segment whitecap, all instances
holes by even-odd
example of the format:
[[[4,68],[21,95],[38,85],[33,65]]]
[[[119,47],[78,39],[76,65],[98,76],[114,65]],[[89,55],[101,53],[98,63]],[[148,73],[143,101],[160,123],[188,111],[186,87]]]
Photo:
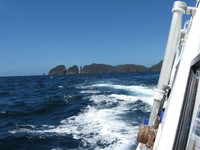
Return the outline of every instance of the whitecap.
[[[134,144],[136,144],[136,137],[139,126],[133,126],[134,119],[124,120],[123,115],[129,111],[133,111],[131,105],[140,100],[151,106],[153,102],[152,97],[153,90],[150,88],[139,86],[130,86],[112,85],[108,85],[111,87],[117,89],[123,89],[131,91],[138,91],[139,93],[143,93],[147,92],[149,94],[142,94],[137,96],[129,95],[118,94],[102,95],[97,95],[93,94],[87,97],[95,104],[93,106],[89,105],[82,110],[78,115],[67,118],[62,120],[59,125],[55,126],[49,125],[42,125],[37,127],[31,128],[21,127],[9,132],[13,134],[20,133],[31,133],[31,135],[40,136],[59,136],[72,135],[73,139],[80,140],[79,148],[85,149],[108,150],[128,149],[132,149]],[[93,92],[96,90],[85,90],[80,93],[89,92]],[[145,104],[144,111],[148,111],[149,107],[147,109]],[[105,84],[100,84],[97,86],[105,86]]]
[[[64,86],[58,86],[58,88],[64,88]]]
[[[125,90],[133,94],[134,92],[134,94],[138,94],[140,96],[151,96],[149,97],[153,96],[154,92],[153,88],[152,87],[138,86],[133,85],[129,86],[121,85],[105,84],[95,84],[91,86],[98,87],[107,87],[115,89],[118,89]]]
[[[148,105],[153,105],[153,97],[143,96],[132,96],[126,95],[120,94],[122,95],[116,94],[111,94],[110,96],[116,99],[121,100],[128,102],[134,102],[138,100],[140,100],[144,102],[150,104]]]
[[[102,149],[110,149],[117,150],[118,148],[123,149],[129,149],[135,143],[134,139],[138,128],[133,126],[128,122],[124,122],[119,118],[118,114],[123,113],[123,110],[112,108],[114,109],[98,109],[94,107],[88,105],[78,116],[73,116],[66,119],[62,120],[58,126],[47,125],[43,125],[40,127],[28,129],[26,128],[20,128],[9,132],[13,134],[20,133],[26,133],[39,134],[46,135],[48,132],[48,136],[55,135],[55,134],[63,136],[67,134],[70,134],[74,137],[72,138],[81,140],[80,144],[80,148],[85,148],[90,147],[90,148],[99,150]]]
[[[97,94],[102,93],[100,91],[96,90],[83,90],[85,91],[80,91],[80,93],[82,93],[85,94],[83,93],[88,94]]]

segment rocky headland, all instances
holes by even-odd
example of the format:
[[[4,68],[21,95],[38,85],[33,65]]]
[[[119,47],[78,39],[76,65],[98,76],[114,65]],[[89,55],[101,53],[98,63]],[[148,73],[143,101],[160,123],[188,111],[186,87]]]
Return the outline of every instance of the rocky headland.
[[[66,74],[79,74],[79,70],[77,65],[72,65],[74,66],[70,67],[66,70]]]
[[[48,75],[61,75],[66,74],[66,67],[63,65],[59,65],[53,68],[49,71]]]
[[[84,74],[101,73],[112,73],[129,72],[142,72],[155,71],[159,71],[161,70],[162,62],[161,60],[158,64],[153,65],[149,68],[141,65],[129,64],[120,65],[114,66],[103,64],[98,64],[92,63],[94,64],[84,66],[83,69],[81,66],[80,68],[80,72],[77,65],[72,66],[67,69],[66,68],[64,65],[59,65],[54,68],[53,68],[49,71],[48,75],[56,75],[73,74]]]

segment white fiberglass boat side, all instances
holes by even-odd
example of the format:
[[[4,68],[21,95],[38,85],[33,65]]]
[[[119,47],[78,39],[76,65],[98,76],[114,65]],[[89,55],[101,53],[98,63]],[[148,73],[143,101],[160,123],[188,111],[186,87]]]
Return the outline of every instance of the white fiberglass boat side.
[[[174,83],[170,96],[168,100],[168,103],[165,114],[163,118],[163,122],[160,124],[159,128],[154,147],[153,149],[158,150],[162,149],[163,150],[169,150],[173,149],[175,139],[181,113],[181,109],[183,104],[183,100],[185,95],[186,88],[188,81],[191,64],[192,61],[199,52],[200,50],[200,8],[197,8],[195,16],[193,17],[191,26],[183,53],[179,66]]]
[[[154,105],[153,105],[148,126],[141,126],[137,138],[139,142],[144,144],[141,149],[138,147],[137,149],[145,150],[149,149],[158,150],[181,150],[188,149],[186,150],[200,149],[200,79],[200,11],[199,0],[197,0],[196,6],[192,7],[189,6],[185,3],[180,1],[176,1],[172,10],[173,14],[171,26],[170,30],[164,59],[157,88],[154,95]],[[191,16],[190,20],[186,22],[186,26],[181,31],[182,17],[185,14]],[[160,112],[163,108],[164,101],[167,104],[164,113],[164,115],[161,123],[157,122],[160,116]],[[155,135],[153,138],[149,135]],[[155,125],[158,123],[160,125]]]

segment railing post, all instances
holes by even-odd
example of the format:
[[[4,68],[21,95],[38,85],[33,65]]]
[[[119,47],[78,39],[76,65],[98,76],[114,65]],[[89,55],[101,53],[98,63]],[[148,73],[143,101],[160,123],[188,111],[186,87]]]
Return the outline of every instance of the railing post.
[[[154,98],[154,102],[152,107],[152,111],[151,111],[149,123],[148,125],[152,126],[154,124],[158,110],[160,106],[160,103],[163,97],[165,88],[168,86],[169,78],[170,80],[170,75],[172,68],[176,52],[177,52],[180,41],[181,32],[182,18],[184,13],[185,15],[186,7],[186,3],[185,3],[181,1],[175,1],[172,10],[173,14],[170,29],[168,37],[168,41],[166,47],[166,49],[163,61],[162,68],[160,73],[160,77],[158,83],[157,88],[155,91]]]

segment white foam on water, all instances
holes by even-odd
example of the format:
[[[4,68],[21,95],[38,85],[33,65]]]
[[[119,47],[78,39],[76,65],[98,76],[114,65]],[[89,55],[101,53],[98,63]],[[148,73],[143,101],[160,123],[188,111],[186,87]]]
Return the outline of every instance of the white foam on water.
[[[96,104],[104,102],[106,102],[107,105],[119,102],[121,103],[119,104],[123,106],[123,104],[127,105],[125,104],[136,102],[138,100],[140,100],[150,105],[153,105],[153,97],[137,96],[132,96],[126,95],[120,94],[122,95],[116,94],[113,94],[109,95],[92,95],[90,99],[90,101],[94,101]],[[125,105],[124,107],[126,107]]]
[[[9,112],[3,111],[1,111],[0,114],[5,114]]]
[[[138,96],[133,96],[123,95],[113,94],[109,96],[116,98],[114,99],[119,99],[124,101],[127,102],[134,102],[138,100],[140,100],[144,102],[150,104],[148,105],[153,105],[153,97]]]
[[[60,87],[60,89],[65,87],[63,86],[58,86],[59,89]]]
[[[95,84],[91,86],[98,87],[107,87],[115,89],[119,89],[128,91],[134,93],[135,93],[141,96],[141,95],[146,96],[151,96],[149,97],[153,96],[154,92],[154,91],[151,87],[139,86],[132,85],[130,86],[121,85],[105,84]]]
[[[40,136],[42,135],[47,136],[56,135],[61,136],[72,135],[73,139],[80,140],[79,149],[84,149],[107,150],[127,150],[132,149],[134,144],[136,144],[136,138],[139,126],[133,126],[131,121],[123,120],[123,116],[129,108],[128,106],[139,100],[140,100],[151,105],[153,101],[151,96],[153,92],[152,93],[152,89],[139,86],[118,86],[114,85],[113,87],[119,89],[132,90],[136,89],[138,92],[143,93],[146,91],[148,93],[147,95],[143,94],[142,96],[133,96],[113,94],[107,95],[93,95],[89,96],[89,100],[96,104],[92,106],[88,105],[84,110],[76,116],[73,116],[66,119],[62,120],[58,126],[46,125],[41,126],[32,128],[31,125],[29,128],[23,127],[17,129],[9,132],[13,134],[22,133],[32,133]],[[97,86],[106,86],[101,84]]]
[[[92,94],[96,94],[101,93],[100,91],[96,90],[83,90],[85,91],[80,91],[80,93]]]
[[[87,106],[85,110],[77,116],[74,116],[60,122],[65,126],[70,126],[71,131],[70,131],[73,136],[74,139],[81,139],[80,148],[104,149],[129,149],[130,146],[134,144],[133,138],[134,138],[135,133],[134,133],[138,128],[139,127],[134,127],[129,124],[119,120],[117,114],[121,114],[123,111],[115,109],[97,109],[91,106]],[[99,146],[99,143],[105,146]]]
[[[104,109],[99,110],[94,108],[95,107],[87,106],[85,110],[77,116],[74,116],[61,121],[61,124],[58,126],[53,126],[43,125],[43,129],[37,129],[31,128],[33,129],[22,128],[12,131],[9,132],[13,134],[20,133],[28,133],[45,134],[49,133],[61,135],[70,134],[72,134],[73,138],[81,140],[79,147],[85,149],[89,148],[91,149],[95,149],[99,150],[104,149],[127,149],[134,144],[134,137],[136,134],[135,132],[137,131],[138,127],[134,127],[122,121],[119,121],[117,115],[115,114],[122,113],[120,110]],[[99,145],[100,142],[100,147]]]

